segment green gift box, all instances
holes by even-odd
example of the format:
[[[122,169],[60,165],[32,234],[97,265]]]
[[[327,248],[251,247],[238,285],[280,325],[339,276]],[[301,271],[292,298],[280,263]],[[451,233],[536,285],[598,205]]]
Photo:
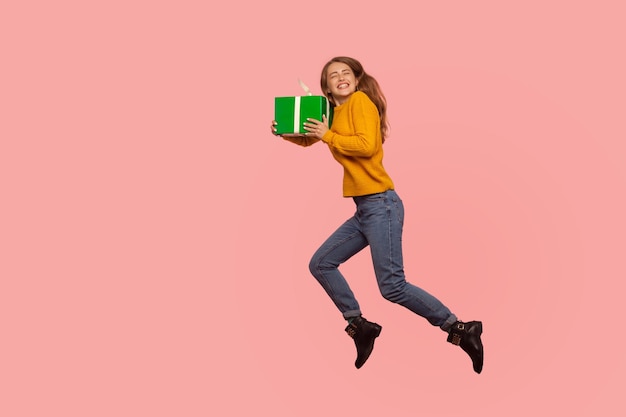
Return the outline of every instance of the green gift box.
[[[302,96],[275,97],[275,115],[274,119],[277,123],[276,128],[276,134],[280,135],[285,134],[302,134],[306,133],[303,124],[309,118],[321,121],[323,120],[322,116],[325,115],[328,121],[329,127],[332,121],[332,108],[327,98],[323,96],[310,95]]]

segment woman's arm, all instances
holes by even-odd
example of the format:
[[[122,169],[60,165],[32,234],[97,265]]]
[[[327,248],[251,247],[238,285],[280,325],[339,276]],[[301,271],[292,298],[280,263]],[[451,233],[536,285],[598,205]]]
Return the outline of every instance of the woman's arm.
[[[349,114],[351,118],[351,122],[346,121],[354,130],[354,135],[341,135],[329,130],[323,135],[322,140],[344,155],[350,156],[365,157],[372,156],[378,148],[380,140],[380,117],[377,109],[374,103],[363,93],[356,92],[351,99],[349,105]]]

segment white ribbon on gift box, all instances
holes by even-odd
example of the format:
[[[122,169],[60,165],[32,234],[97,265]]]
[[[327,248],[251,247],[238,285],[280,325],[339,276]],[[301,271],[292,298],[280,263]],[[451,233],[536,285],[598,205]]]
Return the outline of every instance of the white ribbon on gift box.
[[[298,81],[300,85],[305,92],[307,96],[311,96],[312,94],[312,93],[306,84],[300,79],[298,79]]]
[[[299,96],[295,96],[294,115],[294,128],[293,126],[294,133],[299,133],[300,131],[300,111],[301,97]]]
[[[301,96],[295,96],[294,113],[294,133],[300,133],[300,116]],[[305,83],[300,79],[297,80],[305,92],[307,96],[312,96],[313,94]],[[329,117],[330,104],[327,98],[325,96],[326,102],[326,118],[328,121]]]

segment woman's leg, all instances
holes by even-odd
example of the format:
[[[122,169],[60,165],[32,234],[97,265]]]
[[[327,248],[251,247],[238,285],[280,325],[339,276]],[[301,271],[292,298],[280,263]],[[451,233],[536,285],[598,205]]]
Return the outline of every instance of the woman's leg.
[[[359,305],[347,282],[338,269],[339,265],[366,247],[368,243],[360,229],[358,221],[353,216],[336,230],[316,252],[311,260],[309,267],[311,272],[316,278],[349,323],[345,330],[348,335],[353,339],[357,350],[355,365],[357,369],[361,368],[370,356],[373,350],[375,339],[380,335],[382,327],[376,323],[370,322],[362,317]]]
[[[358,208],[356,217],[360,224],[360,228],[370,245],[374,267],[379,287],[383,297],[392,302],[397,303],[425,318],[433,325],[441,327],[444,331],[448,331],[457,318],[445,305],[432,295],[420,288],[406,281],[403,266],[402,243],[402,232],[404,217],[404,209],[402,201],[395,191],[391,190],[384,193],[356,198]]]
[[[346,261],[367,246],[368,243],[360,229],[359,224],[353,216],[337,229],[321,246],[315,253],[310,261],[309,268],[312,274],[319,282],[346,319],[357,317],[361,314],[359,305],[353,293],[344,277],[338,269],[339,265]]]

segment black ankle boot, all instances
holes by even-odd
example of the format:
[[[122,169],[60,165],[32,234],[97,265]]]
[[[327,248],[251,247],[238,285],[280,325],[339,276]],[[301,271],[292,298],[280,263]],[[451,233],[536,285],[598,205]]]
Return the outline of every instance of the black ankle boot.
[[[360,316],[352,320],[352,321],[345,329],[349,336],[353,338],[357,349],[357,358],[355,362],[356,369],[360,369],[369,357],[373,350],[375,338],[379,336],[382,328],[380,325],[368,321]]]
[[[447,341],[453,344],[458,345],[469,355],[473,363],[473,368],[476,373],[481,373],[483,366],[483,359],[484,355],[482,342],[480,336],[482,333],[482,322],[478,321],[473,321],[465,323],[457,320],[451,327]]]

